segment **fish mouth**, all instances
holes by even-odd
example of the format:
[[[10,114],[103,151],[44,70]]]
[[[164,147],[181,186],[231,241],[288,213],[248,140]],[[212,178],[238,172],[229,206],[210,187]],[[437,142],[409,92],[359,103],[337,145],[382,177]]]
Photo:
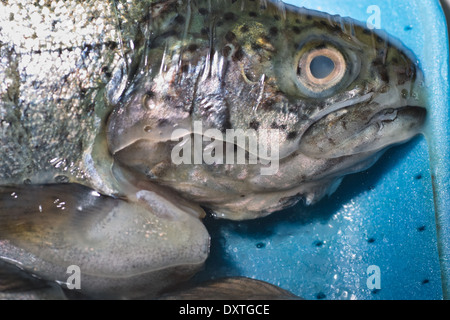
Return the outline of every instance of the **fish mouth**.
[[[375,113],[364,121],[361,121],[363,117],[358,118],[357,116],[353,115],[356,119],[350,124],[346,122],[345,116],[340,118],[336,115],[334,116],[340,120],[340,124],[336,126],[336,121],[323,118],[311,126],[305,133],[300,143],[300,151],[306,155],[315,158],[336,158],[363,153],[375,153],[393,145],[405,142],[422,132],[422,129],[426,120],[427,110],[423,107],[410,105],[395,108],[387,107]]]

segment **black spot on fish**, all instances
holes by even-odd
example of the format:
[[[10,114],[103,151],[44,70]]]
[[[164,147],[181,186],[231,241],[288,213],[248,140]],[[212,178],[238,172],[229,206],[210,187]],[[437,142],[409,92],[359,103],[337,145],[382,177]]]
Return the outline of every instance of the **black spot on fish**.
[[[274,36],[278,35],[278,28],[276,27],[271,27],[269,30],[269,34],[272,36]]]
[[[270,42],[270,37],[267,35],[262,35],[261,38],[266,42]]]
[[[311,20],[312,18],[312,16],[311,15],[307,15],[306,18],[307,20]]]
[[[225,12],[225,14],[223,16],[224,19],[227,20],[234,20],[236,19],[236,15],[232,12]]]
[[[249,16],[252,17],[257,17],[257,13],[253,11],[251,11],[250,13],[249,11]]]
[[[79,88],[80,92],[79,90],[80,94],[80,97],[83,98],[86,96],[88,89],[83,87],[81,87]]]
[[[282,124],[280,125],[275,122],[272,122],[271,127],[273,129],[277,129],[286,130],[286,126],[287,128],[286,124]]]
[[[338,34],[342,34],[343,32],[342,28],[340,27],[342,26],[336,25],[332,24],[334,25],[329,25],[328,27],[330,31]]]
[[[256,43],[252,43],[251,46],[252,49],[256,51],[261,49],[262,48],[260,44]]]
[[[242,60],[244,56],[244,52],[243,52],[242,48],[237,49],[234,55],[234,60],[236,61],[240,61]]]
[[[292,29],[294,33],[299,34],[301,31],[301,29],[297,26],[293,26]]]
[[[326,27],[329,27],[329,23],[328,22],[324,20],[320,20],[320,24]]]
[[[290,131],[287,135],[286,139],[289,140],[294,140],[297,136],[298,133],[295,131]]]
[[[274,106],[275,102],[273,99],[265,99],[261,104],[262,109],[265,111],[271,111],[273,108],[273,104]]]
[[[230,20],[235,20],[236,18],[235,14],[231,12],[226,12],[224,15],[224,19],[229,21]]]
[[[364,30],[363,28],[363,34],[368,35],[370,35],[372,33],[370,29],[365,28]]]
[[[165,118],[162,118],[158,120],[158,124],[156,124],[160,127],[165,126],[171,123],[170,122],[169,120]]]
[[[273,18],[277,21],[281,20],[281,17],[278,15],[274,15]]]
[[[384,66],[383,60],[380,56],[373,61],[373,70],[377,70],[381,80],[387,83],[389,82],[389,77],[386,69]]]
[[[209,34],[209,29],[207,28],[202,28],[200,32],[201,32],[201,35],[205,36]]]
[[[240,29],[241,32],[243,33],[247,33],[249,31],[249,27],[247,25],[243,25]]]
[[[255,130],[257,131],[259,129],[260,123],[256,120],[252,120],[249,124],[249,126],[250,128]]]
[[[298,113],[298,111],[297,107],[293,106],[291,107],[289,107],[288,112],[291,113],[295,113],[293,114]]]
[[[222,50],[222,55],[225,57],[229,57],[232,50],[230,46],[228,45],[226,45]]]
[[[346,130],[347,130],[347,121],[346,120],[342,120],[341,123],[342,123],[342,127]]]
[[[301,23],[300,19],[296,18],[295,21],[298,25],[299,24]]]
[[[225,36],[226,41],[231,42],[232,42],[236,39],[236,35],[233,32],[229,31]]]
[[[198,11],[201,15],[206,15],[208,14],[208,10],[205,8],[199,8]]]
[[[321,50],[326,48],[326,45],[325,44],[321,44],[315,47],[316,50]]]
[[[112,73],[109,70],[108,66],[103,66],[101,70],[102,70],[102,74],[103,72],[107,78],[111,78],[112,77]]]
[[[115,41],[110,41],[106,42],[106,44],[107,48],[111,50],[115,50],[118,46],[118,43]]]
[[[151,17],[151,16],[150,12],[147,12],[143,17],[141,22],[144,23],[148,23],[150,21]]]
[[[188,51],[190,52],[194,52],[199,48],[197,44],[190,44],[187,48]]]
[[[183,16],[179,14],[179,15],[176,16],[174,20],[177,24],[183,24],[185,23],[185,19],[184,16]]]
[[[144,95],[146,98],[150,98],[150,99],[154,97],[155,95],[155,93],[153,91],[149,90],[147,91],[146,91]]]
[[[187,64],[183,64],[185,65],[182,65],[180,69],[182,73],[188,73],[189,71],[189,65]]]

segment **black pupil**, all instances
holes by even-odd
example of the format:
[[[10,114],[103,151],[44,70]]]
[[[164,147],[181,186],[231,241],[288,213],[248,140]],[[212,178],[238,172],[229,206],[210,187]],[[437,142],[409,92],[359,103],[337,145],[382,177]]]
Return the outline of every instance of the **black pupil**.
[[[332,73],[335,68],[335,65],[333,61],[329,58],[325,56],[317,56],[311,61],[310,65],[310,69],[311,73],[315,78],[320,79],[326,78],[328,76]]]

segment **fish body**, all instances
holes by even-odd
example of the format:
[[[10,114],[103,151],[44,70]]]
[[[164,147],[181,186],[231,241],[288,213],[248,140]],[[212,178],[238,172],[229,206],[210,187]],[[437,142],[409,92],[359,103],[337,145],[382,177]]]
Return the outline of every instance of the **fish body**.
[[[271,284],[263,281],[242,277],[230,277],[207,282],[199,285],[174,292],[167,293],[158,299],[165,300],[250,300],[302,300],[302,299],[287,291]]]
[[[344,175],[362,170],[372,165],[387,147],[408,140],[420,132],[426,115],[422,100],[422,74],[413,55],[397,41],[380,32],[371,30],[350,19],[286,5],[279,1],[221,0],[177,1],[173,0],[67,1],[23,1],[7,0],[0,3],[0,257],[43,279],[64,282],[68,265],[78,265],[89,280],[82,290],[91,297],[134,298],[143,295],[153,297],[198,271],[209,254],[209,236],[200,219],[205,215],[201,206],[212,210],[217,217],[239,220],[260,217],[292,205],[301,198],[310,205],[335,189]],[[251,164],[248,159],[256,154],[247,143],[226,137],[227,129],[244,136],[251,131],[270,145],[266,132],[276,132],[276,159],[264,154]],[[212,164],[186,157],[187,163],[175,164],[173,150],[191,151],[196,141],[213,159]],[[229,162],[217,156],[218,149],[231,146],[237,152],[243,151],[247,163]],[[269,175],[260,174],[274,160],[279,166]]]
[[[64,288],[68,278],[67,267],[74,265],[80,267],[82,284],[76,291],[91,297],[134,298],[140,295],[154,296],[165,287],[185,280],[200,270],[209,252],[209,235],[200,220],[204,213],[200,207],[179,198],[171,192],[140,183],[118,183],[119,175],[112,175],[113,160],[107,149],[105,129],[106,120],[126,84],[136,50],[133,44],[137,36],[136,23],[145,13],[137,0],[130,9],[127,1],[41,1],[1,1],[0,6],[0,186],[0,256],[8,263],[14,264],[37,277],[61,283]]]

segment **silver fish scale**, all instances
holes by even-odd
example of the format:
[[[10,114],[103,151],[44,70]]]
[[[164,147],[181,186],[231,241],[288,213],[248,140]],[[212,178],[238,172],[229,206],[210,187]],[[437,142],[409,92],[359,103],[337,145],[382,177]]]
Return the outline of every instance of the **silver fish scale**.
[[[68,176],[72,180],[83,180],[87,178],[82,162],[83,152],[87,145],[91,144],[101,124],[100,119],[93,114],[99,109],[105,108],[103,96],[105,87],[116,67],[120,65],[123,56],[121,47],[115,42],[118,38],[116,16],[109,1],[51,1],[29,2],[25,4],[21,1],[2,1],[0,5],[0,155],[0,178],[3,183],[25,181],[36,183],[51,182],[54,177],[60,175]]]

